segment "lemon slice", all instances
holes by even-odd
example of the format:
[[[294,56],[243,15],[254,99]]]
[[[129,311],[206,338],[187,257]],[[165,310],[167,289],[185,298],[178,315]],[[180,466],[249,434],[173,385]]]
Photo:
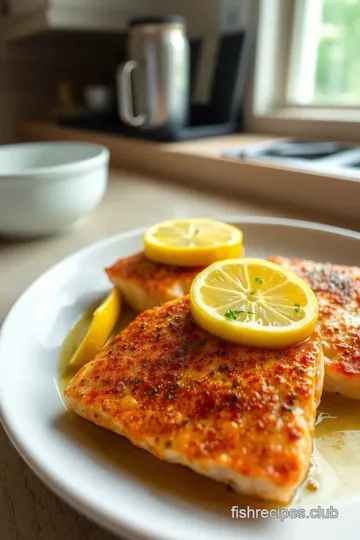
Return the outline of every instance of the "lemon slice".
[[[180,266],[206,266],[216,261],[226,258],[240,257],[242,253],[243,233],[237,227],[213,220],[189,218],[169,221],[159,223],[149,228],[144,236],[145,255],[153,261],[169,265]]]
[[[101,349],[105,345],[111,334],[121,313],[121,298],[120,293],[115,287],[112,291],[94,312],[90,326],[77,350],[70,361],[70,365],[77,368],[81,367],[94,358],[94,357]]]
[[[316,297],[308,285],[293,272],[274,263],[262,259],[244,258],[218,262],[213,264],[196,276],[191,288],[191,311],[196,322],[207,331],[226,340],[251,346],[275,348],[282,348],[299,343],[308,338],[314,331],[318,316],[318,307]]]

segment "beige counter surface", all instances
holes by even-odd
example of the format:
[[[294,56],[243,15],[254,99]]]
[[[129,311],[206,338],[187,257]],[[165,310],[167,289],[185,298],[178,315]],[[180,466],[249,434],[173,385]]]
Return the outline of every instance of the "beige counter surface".
[[[66,256],[90,244],[127,229],[149,224],[163,219],[186,216],[202,216],[267,215],[308,219],[317,219],[308,213],[296,214],[291,211],[265,205],[233,195],[229,196],[200,191],[169,182],[113,171],[104,201],[97,210],[75,229],[58,237],[26,242],[12,242],[0,239],[0,324],[16,299],[41,273]],[[0,540],[111,540],[112,536],[79,515],[49,491],[26,466],[11,445],[1,427],[0,430]]]

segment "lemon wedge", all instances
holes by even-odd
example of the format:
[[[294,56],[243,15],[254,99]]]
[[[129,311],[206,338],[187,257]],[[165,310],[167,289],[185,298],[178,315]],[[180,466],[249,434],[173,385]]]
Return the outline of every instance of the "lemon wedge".
[[[216,261],[226,258],[240,257],[242,253],[243,239],[243,233],[237,227],[209,219],[190,218],[161,222],[149,228],[144,236],[145,255],[153,261],[169,265],[180,266],[206,266]]]
[[[114,329],[121,312],[121,298],[119,290],[114,288],[111,292],[93,313],[92,320],[89,328],[75,353],[70,361],[70,366],[80,368],[94,358],[94,357],[106,343]]]
[[[274,263],[262,259],[250,258],[224,260],[213,264],[197,275],[191,287],[191,311],[196,322],[207,331],[226,340],[251,346],[275,348],[282,348],[296,344],[310,337],[315,328],[318,316],[318,306],[316,298],[309,286],[293,272]]]

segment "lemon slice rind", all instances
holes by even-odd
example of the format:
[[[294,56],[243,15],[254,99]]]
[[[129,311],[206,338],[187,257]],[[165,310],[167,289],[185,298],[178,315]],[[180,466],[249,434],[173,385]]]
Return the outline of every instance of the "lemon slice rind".
[[[95,310],[89,327],[85,335],[76,351],[70,361],[70,366],[80,368],[94,358],[97,353],[102,349],[111,335],[118,319],[120,315],[122,306],[120,293],[118,289],[114,288],[107,296],[104,300]]]

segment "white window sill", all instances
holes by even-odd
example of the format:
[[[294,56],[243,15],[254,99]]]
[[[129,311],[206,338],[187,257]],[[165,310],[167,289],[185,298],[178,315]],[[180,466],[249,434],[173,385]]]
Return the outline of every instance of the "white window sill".
[[[360,122],[360,108],[353,108],[311,107],[298,107],[294,106],[284,108],[276,109],[267,113],[254,114],[258,118],[297,120],[300,121],[305,120],[311,122],[327,122],[336,124],[337,123],[349,123],[351,124]]]
[[[251,114],[245,115],[245,128],[247,132],[254,133],[260,133],[284,136],[296,137],[309,139],[309,138],[338,141],[360,143],[360,131],[359,127],[360,119],[360,109],[356,109],[348,108],[340,109],[301,107],[288,107],[266,111],[255,111]]]

